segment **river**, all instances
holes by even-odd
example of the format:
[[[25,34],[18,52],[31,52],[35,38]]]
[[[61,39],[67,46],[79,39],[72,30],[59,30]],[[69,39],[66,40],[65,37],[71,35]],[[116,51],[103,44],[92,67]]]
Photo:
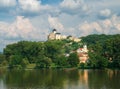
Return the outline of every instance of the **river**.
[[[58,69],[42,69],[40,70],[0,70],[0,89],[120,89],[120,70],[85,70],[78,69],[74,70],[66,69],[62,70]]]

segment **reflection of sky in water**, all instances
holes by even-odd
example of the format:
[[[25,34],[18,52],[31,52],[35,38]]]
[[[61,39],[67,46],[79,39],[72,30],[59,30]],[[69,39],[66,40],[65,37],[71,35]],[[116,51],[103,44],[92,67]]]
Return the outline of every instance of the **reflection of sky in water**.
[[[6,88],[4,84],[3,80],[0,80],[0,89],[6,89]]]

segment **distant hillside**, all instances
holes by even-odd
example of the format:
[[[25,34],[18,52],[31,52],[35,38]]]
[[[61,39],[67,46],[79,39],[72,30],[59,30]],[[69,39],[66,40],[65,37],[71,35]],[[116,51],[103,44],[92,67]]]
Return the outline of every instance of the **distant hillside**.
[[[85,37],[81,37],[82,41],[88,45],[92,44],[96,44],[98,42],[103,44],[103,42],[104,44],[106,40],[116,38],[114,37],[119,37],[120,39],[120,34],[112,35],[108,35],[102,34],[100,35],[96,34],[92,34],[94,35],[89,35]]]

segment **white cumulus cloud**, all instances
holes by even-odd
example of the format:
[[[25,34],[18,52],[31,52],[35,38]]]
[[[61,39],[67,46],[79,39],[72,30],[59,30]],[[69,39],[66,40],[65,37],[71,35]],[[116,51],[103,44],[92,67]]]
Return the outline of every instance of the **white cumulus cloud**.
[[[81,6],[83,2],[83,0],[63,0],[63,1],[60,5],[63,7],[73,9],[77,8]]]
[[[85,12],[83,13],[88,13],[90,9],[89,10],[89,6],[83,1],[85,0],[64,0],[60,3],[60,7],[63,9],[60,9],[66,13],[71,13],[73,14],[78,13],[76,14],[81,13]]]
[[[12,7],[16,5],[16,0],[0,0],[0,7]]]
[[[8,30],[8,37],[13,37],[14,38],[18,37],[24,39],[34,39],[36,37],[36,33],[34,36],[34,32],[36,32],[35,28],[34,28],[29,19],[23,17],[23,16],[19,16],[17,17],[15,22],[11,24],[10,25],[8,28],[9,32]]]
[[[1,46],[5,46],[7,44],[12,42],[16,42],[20,40],[31,40],[36,41],[41,40],[42,36],[41,38],[41,34],[39,30],[38,30],[33,26],[28,18],[24,18],[23,16],[18,16],[14,22],[10,24],[9,23],[1,22],[0,23],[0,45],[1,43],[0,47],[1,48],[2,48]],[[4,43],[3,41],[4,39]]]
[[[109,9],[105,9],[100,11],[100,15],[104,17],[109,17],[111,14],[111,10]]]
[[[16,21],[14,21],[11,23],[4,22],[0,21],[0,51],[8,44],[20,41],[20,40],[24,40],[39,41],[46,40],[47,38],[47,36],[49,33],[50,32],[48,26],[49,26],[48,19],[46,16],[42,16],[42,18],[40,15],[39,22],[37,16],[36,18],[36,19],[33,19],[26,18],[23,16],[17,16],[15,20]],[[38,26],[35,26],[35,24],[33,26],[34,20],[36,23],[36,20],[37,18],[37,22],[38,20],[37,24],[40,26],[36,27]],[[56,28],[59,27],[60,27],[61,30],[62,26],[59,24],[61,23],[59,23]],[[56,21],[58,21],[57,19],[53,19]],[[46,18],[46,22],[45,20]],[[54,23],[54,22],[53,20],[53,23]],[[53,26],[55,25],[53,24]],[[51,20],[50,21],[52,22]]]
[[[14,39],[13,40],[19,39],[17,40],[44,40],[42,39],[45,38],[46,35],[45,35],[44,35],[45,33],[45,31],[47,35],[48,32],[48,29],[47,28],[43,26],[43,28],[41,27],[42,28],[38,27],[39,28],[34,27],[34,26],[30,19],[28,18],[23,17],[25,16],[17,16],[15,21],[10,24],[11,23],[1,22],[0,23],[0,37],[3,39],[7,40],[12,39],[10,40]],[[45,24],[46,24],[46,22],[42,22],[39,24],[37,25],[41,25],[41,26]],[[44,36],[43,38],[43,36],[43,34]]]
[[[83,32],[82,33],[81,35],[87,35],[95,33],[96,35],[96,33],[99,34],[120,34],[120,17],[115,15],[114,15],[109,19],[101,20],[90,22],[85,22],[79,25],[79,31]]]
[[[102,31],[102,29],[98,22],[91,22],[93,23],[84,22],[84,23],[79,25],[79,29],[81,32],[81,33],[83,36],[91,34],[97,31],[99,33],[103,32]]]
[[[18,12],[21,13],[29,14],[27,13],[32,14],[37,14],[35,13],[39,14],[41,11],[45,10],[43,11],[48,10],[51,8],[49,5],[42,5],[40,0],[18,0],[19,5]]]
[[[64,26],[61,24],[63,23],[59,23],[61,22],[57,19],[59,18],[49,16],[48,19],[49,24],[51,28],[54,28],[60,30],[64,30]]]
[[[19,5],[20,3],[20,8],[25,11],[34,12],[38,12],[40,9],[40,4],[38,0],[18,0]]]

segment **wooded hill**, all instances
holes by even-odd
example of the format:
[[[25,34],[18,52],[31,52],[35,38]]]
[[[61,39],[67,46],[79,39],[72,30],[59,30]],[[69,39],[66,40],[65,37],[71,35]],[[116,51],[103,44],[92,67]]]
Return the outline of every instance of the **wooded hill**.
[[[65,40],[55,40],[43,42],[36,42],[26,41],[22,41],[12,44],[7,45],[3,52],[3,54],[0,54],[0,64],[1,66],[6,65],[10,67],[8,68],[16,68],[20,69],[22,68],[26,68],[30,65],[34,65],[35,66],[31,68],[42,68],[63,67],[61,68],[70,67],[89,68],[120,68],[120,34],[114,35],[103,35],[105,34],[99,35],[94,34],[85,37],[81,37],[82,41],[77,43],[78,42],[74,42],[67,39]],[[88,45],[89,55],[89,59],[85,64],[83,63],[79,64],[79,60],[76,52],[74,51],[77,49],[83,46],[83,44],[87,44]],[[68,56],[67,58],[66,54],[70,54],[69,58]],[[72,52],[73,51],[75,52]]]

